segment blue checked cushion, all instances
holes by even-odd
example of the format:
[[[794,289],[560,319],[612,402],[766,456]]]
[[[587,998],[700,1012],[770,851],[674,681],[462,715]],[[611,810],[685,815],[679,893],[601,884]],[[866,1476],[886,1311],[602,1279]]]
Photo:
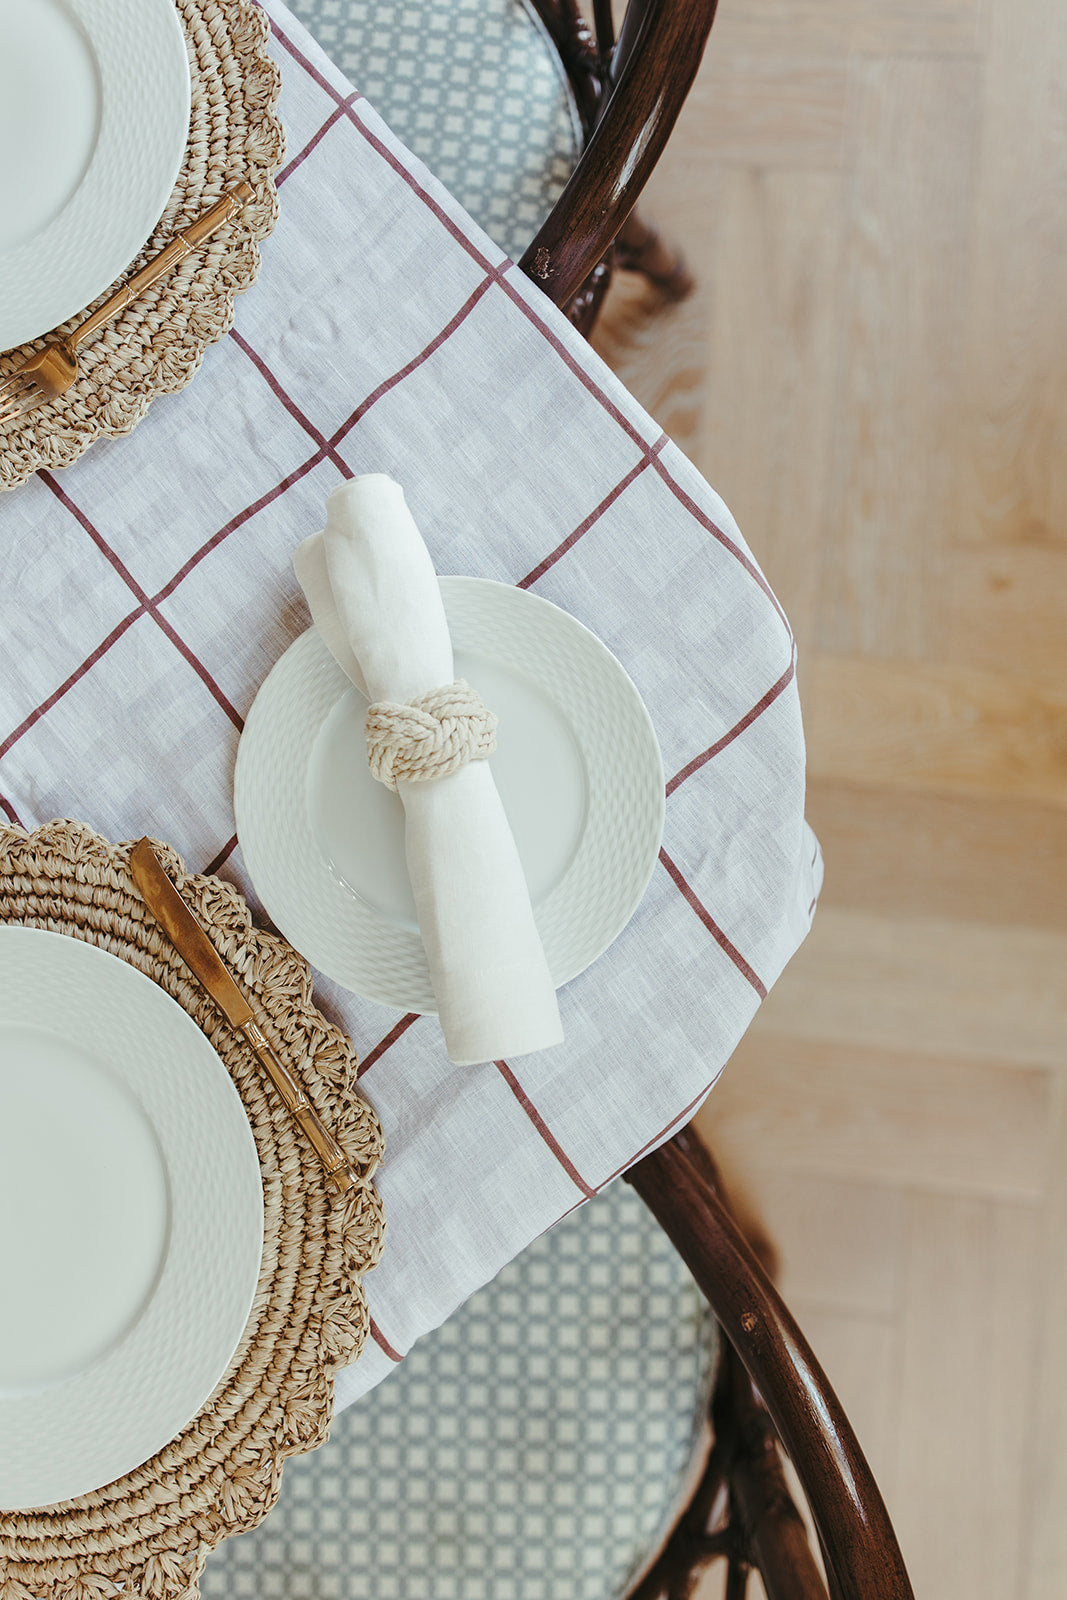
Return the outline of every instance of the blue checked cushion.
[[[420,158],[499,245],[517,260],[546,216],[574,166],[580,146],[577,116],[562,68],[537,16],[519,0],[288,0],[292,10],[408,148]]]
[[[608,1600],[621,1593],[666,1532],[703,1441],[702,1425],[713,1365],[714,1329],[703,1302],[667,1238],[629,1186],[619,1181],[540,1238],[433,1334],[420,1341],[393,1375],[335,1419],[328,1444],[286,1464],[281,1499],[256,1531],[224,1542],[209,1560],[200,1584],[205,1600],[504,1600]]]

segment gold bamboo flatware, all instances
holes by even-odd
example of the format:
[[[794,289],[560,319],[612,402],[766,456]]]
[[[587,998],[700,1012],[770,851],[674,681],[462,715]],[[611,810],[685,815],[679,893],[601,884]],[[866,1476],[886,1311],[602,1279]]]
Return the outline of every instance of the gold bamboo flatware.
[[[297,1080],[275,1052],[256,1021],[251,1006],[195,916],[167,874],[147,837],[140,839],[132,849],[129,860],[131,875],[139,892],[176,951],[231,1024],[247,1041],[279,1094],[281,1100],[304,1131],[322,1163],[328,1186],[341,1196],[372,1175],[368,1172],[358,1173],[349,1162],[339,1144],[320,1119]]]
[[[65,338],[57,339],[27,359],[0,383],[0,423],[54,400],[70,388],[78,374],[77,347],[156,282],[236,214],[255,195],[251,185],[243,180],[225,193],[223,197],[180,233],[111,297]]]

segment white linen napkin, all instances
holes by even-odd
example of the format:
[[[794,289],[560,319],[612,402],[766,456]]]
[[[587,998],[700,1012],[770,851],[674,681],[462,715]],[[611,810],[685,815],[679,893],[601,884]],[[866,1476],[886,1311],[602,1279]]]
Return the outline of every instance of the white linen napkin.
[[[473,1064],[527,1053],[559,1043],[563,1037],[556,995],[534,919],[522,865],[487,761],[476,759],[434,783],[400,780],[397,791],[404,806],[407,865],[448,1055],[456,1064]],[[334,491],[327,502],[327,527],[298,546],[293,565],[322,638],[345,672],[371,701],[407,702],[454,680],[452,645],[435,570],[399,485],[384,474],[357,476]]]

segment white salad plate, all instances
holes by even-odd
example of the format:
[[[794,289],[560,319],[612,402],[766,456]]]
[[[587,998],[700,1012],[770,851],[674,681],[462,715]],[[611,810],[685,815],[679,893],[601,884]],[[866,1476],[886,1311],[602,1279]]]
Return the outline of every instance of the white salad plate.
[[[526,875],[536,923],[556,987],[582,972],[608,947],[634,913],[653,872],[662,836],[665,797],[662,762],[651,719],[632,681],[604,643],[569,614],[539,596],[487,579],[443,576],[439,583],[455,652],[455,676],[467,678],[499,718],[497,751],[488,759]],[[403,802],[371,777],[365,752],[365,702],[312,627],[295,641],[272,669],[256,696],[239,745],[235,777],[235,807],[239,841],[255,891],[282,934],[322,973],[366,998],[419,1014],[437,1011],[405,864]]]
[[[51,330],[87,306],[117,278],[137,255],[164,211],[179,171],[189,131],[190,73],[184,33],[172,0],[0,0],[0,223],[0,351],[12,348]]]
[[[191,1017],[149,978],[117,957],[75,937],[11,925],[0,927],[0,1509],[25,1509],[74,1498],[113,1481],[154,1455],[195,1417],[230,1366],[243,1334],[259,1276],[263,1238],[262,1184],[257,1151],[242,1102],[221,1060]]]

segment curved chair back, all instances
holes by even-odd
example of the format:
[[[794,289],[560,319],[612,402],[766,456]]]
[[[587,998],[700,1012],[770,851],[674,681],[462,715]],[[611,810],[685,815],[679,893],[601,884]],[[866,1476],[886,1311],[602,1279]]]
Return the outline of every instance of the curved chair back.
[[[568,183],[522,257],[519,264],[557,305],[570,307],[615,242],[664,149],[697,72],[715,15],[717,0],[630,0],[616,43],[612,35],[610,0],[598,0],[594,7],[597,37],[593,40],[579,17],[575,0],[532,0],[559,50],[586,125],[587,141]]]
[[[720,1377],[713,1414],[718,1449],[690,1511],[699,1513],[721,1476],[729,1493],[733,1521],[723,1553],[731,1564],[727,1594],[744,1594],[733,1574],[757,1566],[769,1600],[825,1600],[826,1593],[778,1468],[773,1437],[765,1424],[771,1422],[797,1472],[819,1536],[831,1600],[913,1600],[913,1592],[885,1505],[845,1413],[801,1332],[725,1205],[715,1165],[694,1132],[687,1128],[632,1167],[627,1176],[675,1244],[708,1301],[736,1360],[728,1360]],[[690,1592],[669,1582],[679,1568],[708,1559],[699,1543],[699,1516],[679,1525],[676,1538],[632,1600]]]

